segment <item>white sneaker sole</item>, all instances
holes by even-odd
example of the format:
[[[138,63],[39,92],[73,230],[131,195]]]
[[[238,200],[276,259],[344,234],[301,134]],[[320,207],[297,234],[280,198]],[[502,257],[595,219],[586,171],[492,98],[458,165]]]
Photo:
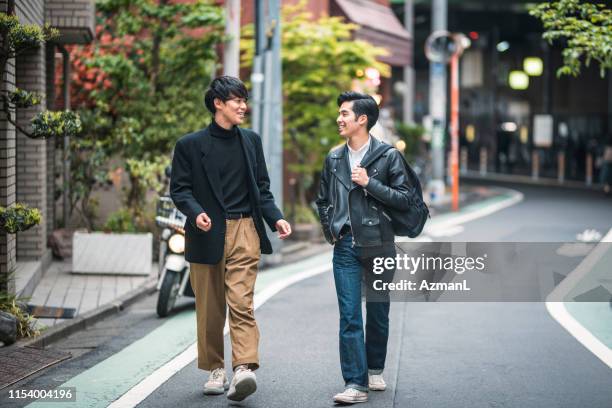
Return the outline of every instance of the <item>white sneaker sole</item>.
[[[335,395],[333,399],[335,403],[344,404],[348,404],[363,403],[368,401],[368,396],[349,398],[345,398],[336,396]]]
[[[236,382],[236,384],[230,387],[227,396],[228,399],[234,401],[242,401],[247,397],[255,392],[257,388],[256,379],[254,375],[250,375]]]
[[[204,394],[207,395],[220,395],[225,393],[225,391],[229,389],[229,382],[225,382],[223,386],[221,387],[204,387]]]
[[[385,391],[386,389],[386,384],[382,385],[378,384],[369,384],[369,390],[374,391]]]

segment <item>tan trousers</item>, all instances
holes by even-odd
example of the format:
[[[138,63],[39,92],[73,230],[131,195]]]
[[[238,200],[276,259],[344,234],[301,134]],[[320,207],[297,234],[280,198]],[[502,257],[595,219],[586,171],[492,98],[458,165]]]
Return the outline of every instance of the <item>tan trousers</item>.
[[[226,220],[226,229],[224,255],[220,262],[214,265],[191,263],[190,279],[196,298],[197,337],[198,343],[198,368],[209,371],[224,367],[224,339],[223,332],[226,316],[226,307],[230,308],[228,317],[232,350],[232,368],[246,363],[251,369],[257,369],[259,365],[258,353],[259,333],[255,319],[253,299],[258,263],[260,256],[260,241],[251,217],[233,220]]]

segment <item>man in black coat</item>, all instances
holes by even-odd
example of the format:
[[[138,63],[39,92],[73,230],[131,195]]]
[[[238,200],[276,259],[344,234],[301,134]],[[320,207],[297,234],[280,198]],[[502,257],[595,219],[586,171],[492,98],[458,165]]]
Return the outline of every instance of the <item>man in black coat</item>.
[[[188,218],[185,225],[186,245],[185,255],[190,264],[190,281],[195,293],[198,339],[198,368],[212,372],[204,388],[205,394],[223,394],[228,387],[228,399],[241,401],[256,390],[256,379],[253,371],[259,367],[258,348],[259,332],[254,318],[253,297],[258,264],[261,253],[268,254],[272,252],[271,244],[266,235],[264,219],[272,231],[278,231],[280,240],[291,235],[291,228],[274,202],[260,137],[253,131],[241,128],[247,108],[248,91],[238,78],[223,76],[213,80],[205,96],[206,107],[215,117],[209,127],[182,137],[175,146],[170,189],[172,198],[177,208]],[[229,307],[229,321],[234,375],[230,385],[224,369],[223,332],[227,307]]]

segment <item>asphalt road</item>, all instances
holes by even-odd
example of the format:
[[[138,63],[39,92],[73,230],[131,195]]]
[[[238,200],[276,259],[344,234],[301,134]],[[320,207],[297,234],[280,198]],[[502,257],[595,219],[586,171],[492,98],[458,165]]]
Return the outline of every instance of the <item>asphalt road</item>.
[[[386,407],[612,407],[612,371],[580,344],[549,315],[543,303],[393,303],[388,361],[385,373],[389,386],[386,392],[371,392],[367,406]],[[337,349],[338,314],[331,272],[299,283],[276,296],[257,312],[262,332],[261,353],[262,367],[258,372],[259,388],[257,393],[239,405],[246,407],[333,407],[332,396],[342,388]],[[455,241],[514,241],[551,242],[576,241],[576,235],[587,229],[596,229],[604,235],[612,226],[612,201],[595,192],[526,186],[508,186],[525,194],[522,202],[492,215],[465,224],[462,232],[446,238]],[[212,407],[227,406],[228,402],[223,396],[203,396],[200,389],[206,376],[191,364],[139,405],[143,407],[160,407],[175,403],[187,406],[202,404]]]

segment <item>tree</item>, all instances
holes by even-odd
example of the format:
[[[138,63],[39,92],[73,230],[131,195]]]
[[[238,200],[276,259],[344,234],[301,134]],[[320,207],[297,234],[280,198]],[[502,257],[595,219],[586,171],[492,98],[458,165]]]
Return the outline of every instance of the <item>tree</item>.
[[[223,39],[223,13],[221,8],[206,0],[184,3],[165,0],[97,0],[98,20],[95,44],[74,49],[71,62],[74,73],[72,90],[75,106],[91,111],[91,116],[86,123],[88,134],[97,141],[96,147],[90,146],[91,153],[103,148],[105,158],[116,156],[124,159],[131,186],[126,194],[125,205],[137,219],[142,216],[146,191],[155,186],[156,180],[162,177],[164,165],[169,163],[171,150],[178,137],[202,127],[207,115],[203,105],[203,93],[216,69],[216,47]],[[96,182],[90,176],[88,182]]]
[[[305,2],[301,1],[298,5],[283,8],[281,31],[282,48],[281,53],[283,82],[284,148],[294,156],[297,162],[288,165],[289,169],[299,174],[297,182],[298,198],[301,205],[306,205],[306,192],[313,182],[315,173],[320,171],[324,159],[330,148],[339,142],[336,121],[337,111],[336,98],[340,92],[351,89],[353,83],[369,67],[377,68],[384,76],[389,76],[389,67],[377,61],[377,57],[385,55],[385,49],[375,47],[366,42],[352,39],[352,34],[358,26],[344,22],[342,18],[324,16],[316,20],[305,9]],[[254,25],[244,26],[241,36],[242,62],[244,67],[251,67],[254,55]]]
[[[43,27],[33,24],[21,24],[15,13],[15,0],[8,0],[6,13],[0,13],[0,77],[2,84],[0,95],[4,118],[16,128],[19,133],[31,138],[45,139],[53,137],[57,138],[65,135],[73,136],[81,132],[81,124],[79,116],[72,111],[54,112],[45,110],[37,114],[31,121],[31,130],[26,130],[16,122],[16,110],[27,108],[40,104],[42,100],[42,95],[17,88],[13,91],[9,91],[5,78],[6,70],[8,61],[28,50],[39,47],[46,42],[55,38],[59,35],[58,31],[47,24]],[[41,219],[40,211],[23,204],[18,203],[8,208],[0,207],[0,230],[5,233],[14,233],[26,230],[40,223]]]
[[[599,64],[601,76],[605,76],[605,71],[612,68],[612,11],[603,4],[582,3],[578,0],[561,0],[553,2],[536,5],[530,8],[530,14],[541,20],[545,29],[543,37],[551,43],[555,40],[566,39],[566,46],[562,52],[564,65],[557,70],[557,76],[570,75],[575,76],[579,75],[583,62],[587,67],[594,60]]]

